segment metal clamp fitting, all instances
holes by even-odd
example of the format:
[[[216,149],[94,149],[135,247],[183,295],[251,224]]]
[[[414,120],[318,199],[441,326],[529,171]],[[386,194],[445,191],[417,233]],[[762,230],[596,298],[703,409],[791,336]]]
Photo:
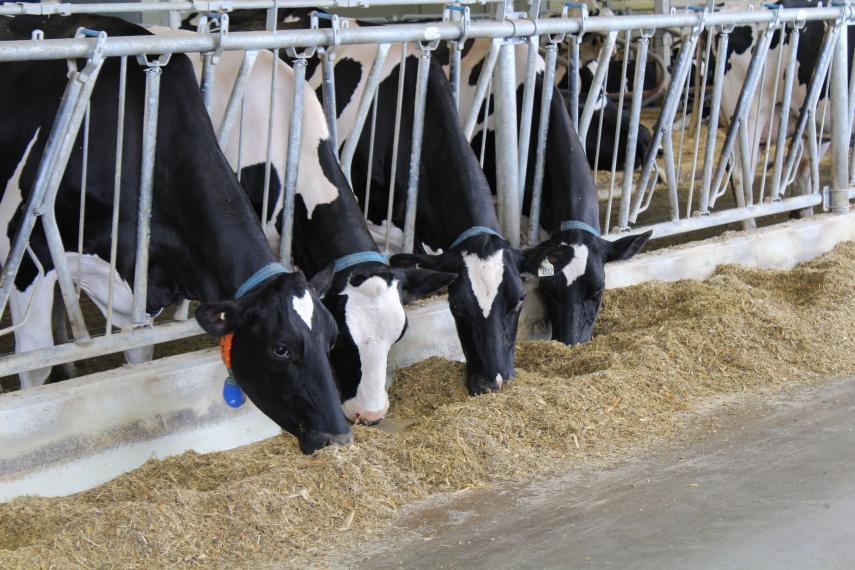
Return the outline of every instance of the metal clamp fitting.
[[[471,15],[469,7],[458,4],[450,4],[445,6],[443,13],[443,23],[448,23],[459,22],[461,29],[460,37],[456,41],[456,46],[458,50],[462,50],[467,39],[471,25]],[[456,12],[461,15],[458,20],[452,19],[452,12]]]
[[[159,74],[161,73],[161,68],[167,65],[171,58],[171,54],[161,54],[156,59],[150,60],[148,59],[149,55],[140,55],[136,56],[137,63],[148,68],[144,71]]]
[[[88,62],[99,61],[103,59],[103,50],[108,36],[107,32],[80,27],[75,34],[74,38],[95,38],[96,41],[88,58]],[[67,62],[69,76],[78,71],[76,61],[70,58]],[[84,69],[84,73],[80,74],[79,79],[82,83],[88,79]],[[38,30],[41,34],[41,40],[44,36],[42,31]],[[32,34],[36,36],[36,30]]]
[[[342,24],[347,27],[347,20],[341,18],[337,15],[318,11],[314,11],[310,13],[310,30],[319,30],[319,20],[322,19],[330,21],[330,25],[333,35],[333,41],[332,46],[318,47],[317,50],[320,53],[327,53],[334,58],[335,48],[341,44],[341,32]]]
[[[579,31],[576,33],[571,35],[576,38],[577,43],[580,42],[582,37],[585,33],[585,29],[587,25],[589,17],[589,12],[586,4],[577,2],[565,2],[562,8],[562,12],[561,17],[565,19],[569,17],[568,14],[570,9],[575,9],[580,11]],[[562,42],[564,34],[560,34],[562,37]]]

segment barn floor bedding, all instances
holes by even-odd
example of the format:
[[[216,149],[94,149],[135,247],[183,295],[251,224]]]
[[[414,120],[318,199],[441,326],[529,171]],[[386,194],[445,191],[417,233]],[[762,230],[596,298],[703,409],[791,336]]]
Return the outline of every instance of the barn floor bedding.
[[[0,506],[0,568],[71,567],[75,566],[139,568],[328,564],[332,552],[362,543],[386,531],[398,508],[432,494],[510,480],[520,480],[635,452],[679,429],[678,417],[713,396],[784,386],[821,377],[855,373],[855,293],[855,243],[847,243],[827,255],[786,272],[724,267],[706,282],[651,283],[607,292],[594,342],[574,349],[549,342],[521,342],[517,355],[518,379],[499,393],[468,399],[463,388],[463,365],[434,358],[398,372],[393,389],[391,420],[408,427],[393,433],[357,426],[354,446],[324,450],[311,457],[301,456],[291,436],[278,437],[232,451],[200,455],[192,453],[149,463],[100,487],[66,498],[22,498]]]

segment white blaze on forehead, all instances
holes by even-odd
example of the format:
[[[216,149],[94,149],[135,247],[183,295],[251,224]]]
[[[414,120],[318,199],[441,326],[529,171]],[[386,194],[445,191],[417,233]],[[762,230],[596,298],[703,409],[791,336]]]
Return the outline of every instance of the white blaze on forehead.
[[[358,415],[384,413],[389,405],[386,389],[386,377],[388,353],[391,347],[401,335],[406,322],[406,316],[398,293],[397,280],[392,280],[390,284],[382,277],[374,276],[367,279],[358,286],[347,285],[340,294],[347,297],[345,308],[345,322],[351,337],[358,350],[362,373],[355,397],[342,403],[345,414],[352,421]]]
[[[585,273],[586,269],[589,250],[585,244],[575,244],[571,246],[574,251],[574,255],[570,262],[561,270],[566,279],[566,285],[569,286]]]
[[[292,296],[292,306],[310,330],[312,327],[312,321],[314,306],[310,291],[307,288],[302,297]]]
[[[467,252],[462,257],[465,264],[473,292],[485,318],[489,317],[492,305],[498,293],[504,275],[503,249],[500,249],[485,259],[480,258],[477,254]]]

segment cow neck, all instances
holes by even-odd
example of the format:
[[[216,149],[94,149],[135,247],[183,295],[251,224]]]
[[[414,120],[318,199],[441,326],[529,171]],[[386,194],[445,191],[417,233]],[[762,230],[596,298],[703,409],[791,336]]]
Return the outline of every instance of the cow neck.
[[[158,129],[164,136],[159,137],[157,150],[161,183],[156,186],[155,207],[159,209],[156,219],[165,220],[180,237],[178,262],[163,260],[166,267],[172,267],[179,290],[186,298],[211,301],[233,298],[239,287],[261,268],[277,261],[269,246],[247,196],[239,184],[226,159],[220,150],[197,89],[181,93],[182,82],[165,80],[169,72],[181,72],[180,66],[186,65],[189,69],[183,71],[192,77],[191,63],[184,57],[174,57],[164,72],[164,79],[161,83],[161,100],[170,102],[169,106],[162,106]],[[169,243],[160,248],[152,247],[152,261],[156,263],[155,252],[161,251],[167,257],[176,250]]]
[[[560,231],[561,222],[573,221],[583,223],[599,233],[599,207],[593,174],[577,132],[572,126],[569,115],[563,103],[563,99],[557,89],[553,94],[550,112],[550,126],[547,132],[547,156],[545,164],[541,225],[549,230],[550,234]]]
[[[469,143],[463,135],[449,83],[440,66],[434,62],[431,66],[426,105],[426,116],[422,155],[422,173],[430,193],[430,200],[419,200],[419,208],[425,207],[430,210],[431,234],[437,237],[437,245],[446,248],[463,233],[473,227],[484,227],[498,232],[499,227],[489,183]]]

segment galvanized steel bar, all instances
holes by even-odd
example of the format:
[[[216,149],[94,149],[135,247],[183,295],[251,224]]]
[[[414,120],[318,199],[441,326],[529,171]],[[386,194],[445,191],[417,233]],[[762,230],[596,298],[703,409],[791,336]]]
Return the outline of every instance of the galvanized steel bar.
[[[700,87],[695,96],[695,103],[693,114],[694,136],[694,143],[692,165],[690,176],[690,185],[686,203],[686,213],[685,215],[688,219],[692,214],[692,209],[695,185],[695,178],[700,147],[701,135],[703,104],[706,98],[706,92],[710,58],[713,40],[712,37],[712,30],[708,29],[706,34],[705,48],[703,60],[698,72],[702,77]]]
[[[226,107],[222,121],[217,132],[217,140],[220,147],[223,149],[230,139],[231,133],[239,117],[244,96],[248,82],[251,73],[258,55],[258,50],[249,50],[245,52]]]
[[[211,53],[202,54],[202,67],[200,87],[203,103],[210,116],[211,113],[213,90],[213,84],[216,66],[216,57]]]
[[[322,80],[323,108],[329,133],[330,141],[336,155],[338,157],[337,114],[335,89],[334,66],[334,52],[331,53],[329,49],[325,49],[321,52],[322,72]]]
[[[702,216],[708,215],[712,190],[712,177],[715,164],[714,160],[715,154],[724,77],[725,68],[727,60],[727,52],[729,41],[729,29],[725,29],[719,36],[718,50],[716,56],[716,68],[714,76],[710,108],[710,113],[706,144],[699,211]]]
[[[108,282],[106,328],[105,335],[112,335],[114,307],[113,309],[114,287],[116,273],[118,238],[118,229],[120,217],[120,209],[122,182],[123,153],[126,101],[127,69],[127,57],[121,57],[117,104],[117,121],[116,148],[114,164],[114,178],[113,203],[111,225],[110,268]]]
[[[624,48],[624,55],[621,67],[621,75],[618,105],[616,114],[617,118],[614,135],[615,142],[612,154],[610,173],[608,201],[603,226],[603,233],[607,233],[610,231],[614,197],[614,193],[618,158],[618,152],[622,144],[621,139],[622,129],[623,113],[626,91],[626,81],[631,45],[631,31],[627,31],[623,42]]]
[[[790,54],[785,74],[780,115],[777,133],[772,183],[770,191],[770,196],[773,201],[778,200],[782,191],[781,184],[783,173],[783,165],[793,87],[794,83],[800,37],[800,29],[795,26],[790,35]]]
[[[530,141],[536,77],[536,63],[539,58],[538,50],[539,46],[539,38],[535,36],[527,40],[527,48],[526,71],[521,108],[518,148],[518,170],[520,195],[524,194],[526,180]],[[522,199],[519,204],[522,206]]]
[[[461,57],[462,45],[458,42],[452,42],[449,48],[450,53],[449,72],[449,79],[452,91],[455,108],[459,111],[460,79]]]
[[[79,298],[81,290],[81,263],[83,252],[83,248],[85,229],[86,196],[88,183],[88,168],[91,104],[88,105],[85,113],[83,127],[83,143],[81,165],[81,175],[78,226],[78,232],[77,251],[78,253],[76,273],[77,277],[76,290],[77,297]]]
[[[103,55],[107,57],[124,55],[161,54],[188,52],[204,53],[220,49],[225,51],[240,50],[274,49],[333,45],[335,40],[332,29],[284,30],[274,33],[266,31],[230,33],[222,39],[209,34],[198,34],[194,36],[134,36],[109,38],[104,44]],[[460,26],[451,23],[429,22],[346,28],[338,33],[338,43],[342,45],[420,41],[424,40],[426,33],[431,40],[445,41],[460,39],[463,32]],[[0,61],[12,61],[86,58],[93,50],[94,40],[69,38],[38,41],[24,40],[0,42]],[[580,21],[568,18],[544,18],[534,21],[526,19],[498,21],[488,20],[472,22],[466,37],[490,37],[499,39],[547,34],[578,33],[581,29]],[[785,9],[779,13],[768,10],[758,10],[745,12],[717,12],[706,15],[706,25],[740,24],[745,25],[773,22],[777,19],[782,22],[827,20],[839,17],[844,8]],[[689,13],[664,15],[631,15],[589,18],[585,25],[585,32],[618,32],[630,29],[652,29],[668,27],[689,27],[698,25],[702,19],[700,15]]]
[[[292,249],[295,199],[300,156],[306,65],[306,58],[298,57],[292,64],[294,75],[293,94],[288,139],[288,146],[285,170],[284,199],[282,219],[283,218],[280,240],[280,260],[287,269],[292,270]]]
[[[370,201],[371,185],[372,173],[374,162],[375,140],[377,117],[378,103],[379,95],[375,92],[372,108],[372,116],[369,143],[369,152],[366,171],[364,207],[364,219],[368,221],[368,213]]]
[[[144,324],[147,318],[146,312],[150,232],[157,133],[161,70],[159,64],[145,69],[146,79],[145,104],[143,118],[143,132],[137,234],[134,278],[132,319],[135,324]]]
[[[270,80],[270,86],[268,106],[268,119],[266,137],[265,158],[263,176],[261,222],[264,227],[268,222],[270,187],[272,176],[273,150],[273,139],[275,127],[276,115],[276,109],[279,102],[278,66],[279,58],[279,51],[274,49]],[[282,182],[280,179],[276,194],[278,198],[283,187]],[[284,172],[279,174],[284,177]]]
[[[486,57],[479,76],[469,113],[463,123],[463,133],[467,140],[472,141],[474,131],[481,109],[485,104],[485,98],[490,84],[492,80],[493,73],[502,43],[500,39],[494,39],[491,43],[490,48]],[[484,130],[486,135],[486,120],[487,114],[485,110],[485,121]]]
[[[582,141],[586,140],[587,134],[593,115],[595,105],[597,100],[601,97],[606,98],[607,96],[603,84],[605,77],[616,41],[617,35],[616,30],[608,33],[605,44],[601,52],[597,62],[597,70],[594,76],[579,123],[579,136]]]
[[[842,31],[838,33],[834,49],[830,83],[829,87],[832,111],[832,124],[838,127],[831,130],[832,146],[832,169],[831,212],[836,213],[847,213],[849,209],[848,185],[849,165],[849,153],[850,127],[851,116],[848,111],[851,94],[847,93],[848,65],[848,41],[847,26],[845,22],[837,25],[843,27]],[[844,125],[848,128],[840,128]]]
[[[372,103],[374,95],[380,83],[386,57],[390,48],[390,43],[382,43],[377,46],[377,51],[356,111],[353,129],[348,135],[341,154],[341,167],[349,182],[351,179],[351,173],[352,163],[362,130]]]
[[[620,232],[628,229],[631,200],[633,189],[633,172],[635,168],[635,157],[637,150],[637,141],[640,124],[640,117],[643,95],[643,87],[646,69],[646,63],[649,46],[649,35],[642,34],[637,41],[638,45],[636,56],[636,61],[627,138],[627,146],[625,153],[624,175],[617,228]]]
[[[513,247],[519,247],[520,239],[520,193],[518,169],[517,119],[515,50],[513,44],[507,43],[501,47],[496,70],[494,74],[495,87],[495,131],[496,153],[496,176],[499,222],[503,233]]]
[[[579,120],[579,96],[580,51],[581,37],[573,36],[570,40],[571,51],[568,72],[568,90],[570,117],[574,128],[578,134]]]
[[[758,203],[762,203],[765,198],[765,192],[771,146],[771,140],[773,129],[775,122],[775,105],[770,105],[769,111],[769,124],[767,130],[768,131],[765,145],[763,166],[762,169],[761,186],[758,198]],[[779,89],[782,62],[784,53],[783,44],[781,44],[778,54],[774,76],[775,79],[771,101],[777,102],[777,97]],[[781,38],[783,38],[787,28],[785,26],[780,29]],[[758,111],[758,115],[764,111],[761,107]]]
[[[419,59],[414,107],[412,134],[412,144],[410,158],[406,208],[405,213],[405,220],[403,232],[403,252],[412,253],[414,249],[414,242],[419,180],[421,165],[421,152],[423,137],[423,132],[431,55],[430,49],[422,45],[421,55]]]
[[[401,44],[401,51],[399,67],[399,77],[396,104],[395,126],[393,136],[393,140],[391,162],[391,170],[389,184],[389,197],[387,203],[386,223],[385,232],[385,250],[388,254],[390,250],[393,211],[395,199],[397,168],[401,127],[403,98],[406,74],[406,60],[408,52],[408,44],[405,42]],[[368,207],[366,203],[366,212]]]
[[[557,56],[558,44],[551,42],[546,46],[546,66],[543,79],[536,151],[535,164],[529,220],[529,226],[528,245],[535,245],[538,241],[542,203],[542,196],[545,167],[545,153],[554,85],[554,81]]]

